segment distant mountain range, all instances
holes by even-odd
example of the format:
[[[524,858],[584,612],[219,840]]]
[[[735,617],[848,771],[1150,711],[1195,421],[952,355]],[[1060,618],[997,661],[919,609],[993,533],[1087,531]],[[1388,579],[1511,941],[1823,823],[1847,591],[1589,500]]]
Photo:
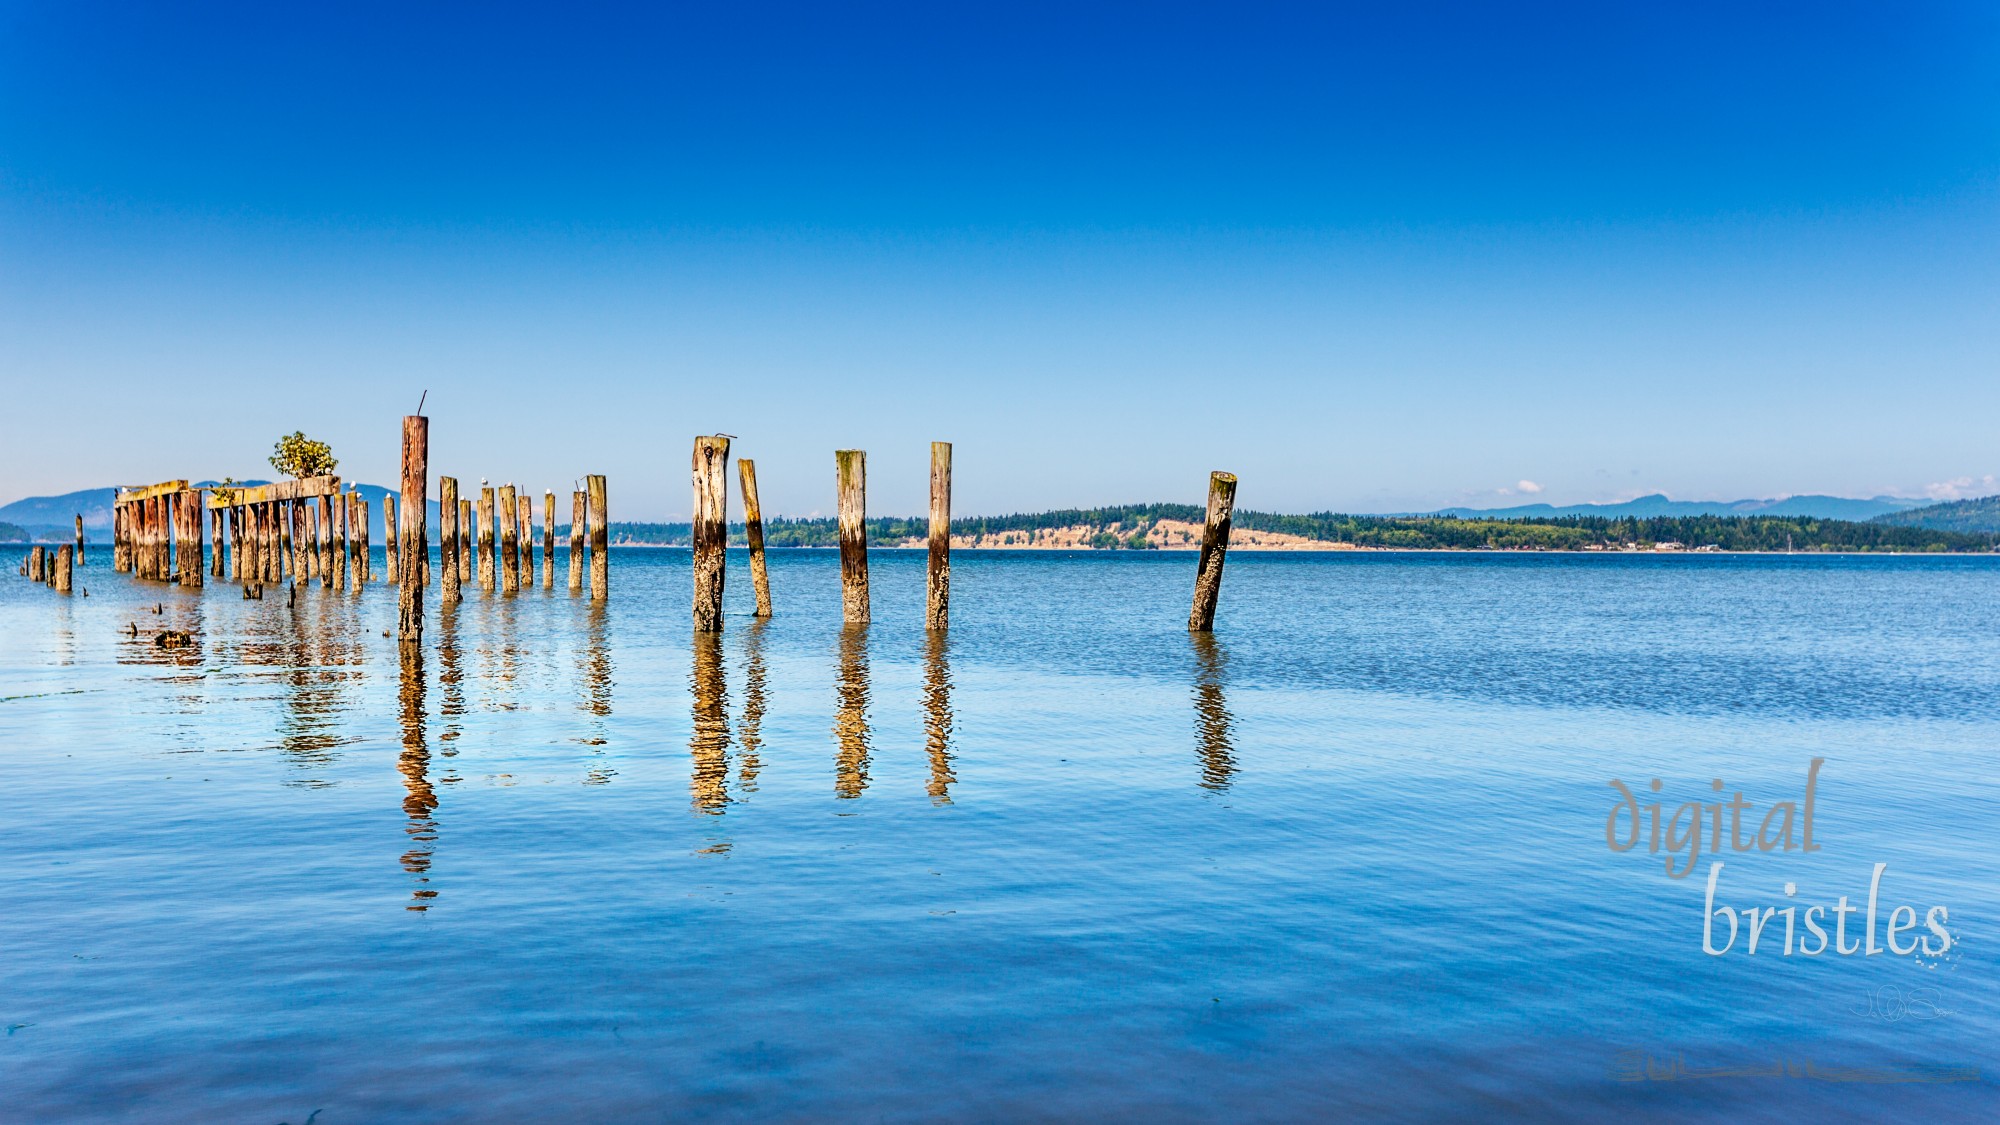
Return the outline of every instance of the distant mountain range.
[[[1449,508],[1428,514],[1466,518],[1507,519],[1549,519],[1572,516],[1623,518],[1678,517],[1712,515],[1729,516],[1785,516],[1843,520],[1861,522],[1932,505],[1930,501],[1881,496],[1865,499],[1812,495],[1730,501],[1674,501],[1659,493],[1618,503],[1559,506],[1535,504],[1493,509]]]
[[[0,532],[0,540],[26,537],[44,541],[67,542],[73,537],[75,516],[82,514],[87,537],[108,542],[115,487],[82,490],[53,497],[30,497],[0,507],[0,524],[16,525],[12,531]],[[382,497],[391,492],[387,487],[364,484],[343,485],[348,491],[357,491],[371,504],[371,520],[379,522]],[[429,527],[438,527],[439,505],[433,500],[429,505]],[[266,484],[265,479],[235,483],[246,486]],[[212,487],[217,481],[194,482],[199,487]],[[540,507],[539,497],[536,502],[537,512]]]
[[[2000,533],[2000,495],[1943,503],[1877,517],[1872,522],[1891,525],[1920,527],[1933,530],[1991,534]]]

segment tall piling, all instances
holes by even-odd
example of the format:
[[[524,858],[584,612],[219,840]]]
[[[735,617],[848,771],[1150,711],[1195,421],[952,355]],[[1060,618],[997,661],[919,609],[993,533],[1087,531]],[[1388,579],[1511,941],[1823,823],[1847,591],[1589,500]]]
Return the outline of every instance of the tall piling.
[[[471,581],[471,545],[473,537],[472,516],[473,505],[470,499],[459,499],[458,504],[458,542],[455,554],[457,564],[458,578],[461,588]]]
[[[222,578],[227,576],[225,551],[224,526],[226,510],[222,508],[211,508],[209,511],[211,564],[210,573],[213,577]]]
[[[572,517],[570,525],[568,572],[568,589],[574,592],[582,590],[582,581],[586,522],[585,505],[585,493],[580,490],[572,490]]]
[[[181,540],[183,554],[179,569],[179,580],[183,586],[202,587],[205,581],[206,564],[202,531],[203,493],[195,488],[180,492],[177,505],[183,532]]]
[[[523,490],[518,493],[516,500],[517,534],[520,543],[522,566],[522,588],[532,588],[535,580],[534,540],[532,526],[532,496]]]
[[[508,484],[500,487],[498,494],[499,509],[497,515],[500,532],[500,568],[501,588],[503,593],[518,592],[520,579],[519,558],[517,497],[515,485]]]
[[[860,450],[840,450],[836,452],[838,530],[841,568],[843,621],[849,625],[868,624],[871,618],[868,577],[867,538],[865,519],[865,452]]]
[[[405,580],[399,584],[399,640],[411,644],[421,641],[424,585],[421,560],[428,552],[426,529],[428,482],[428,418],[421,415],[411,415],[403,419],[401,489],[403,529],[401,571]]]
[[[354,496],[356,511],[354,518],[356,536],[353,545],[355,557],[352,572],[354,589],[361,590],[374,576],[372,561],[370,519],[372,504],[357,491]]]
[[[1229,539],[1237,477],[1230,473],[1218,471],[1211,474],[1208,492],[1206,516],[1189,624],[1190,631],[1204,633],[1212,631],[1222,578],[1223,566]]]
[[[56,554],[53,586],[57,592],[67,594],[73,591],[73,572],[75,552],[72,546],[67,544],[60,547]]]
[[[333,589],[344,590],[348,588],[349,553],[348,548],[348,496],[344,492],[334,497]]]
[[[306,514],[312,508],[309,500],[294,499],[287,504],[293,547],[291,552],[292,578],[294,586],[305,584],[310,579],[311,561],[316,549],[308,534]]]
[[[40,545],[36,545],[30,548],[28,563],[28,576],[37,583],[45,581],[45,570],[46,548]]]
[[[114,572],[124,573],[128,568],[127,545],[125,534],[127,505],[120,501],[114,501],[112,517],[112,543]]]
[[[85,556],[85,543],[83,523],[83,518],[79,512],[75,516],[75,565],[79,567],[86,565]]]
[[[590,544],[590,584],[592,600],[608,599],[608,503],[606,478],[602,475],[589,475],[586,479]]]
[[[947,629],[949,619],[951,490],[952,446],[947,442],[932,442],[931,447],[926,627],[929,631]]]
[[[695,632],[721,632],[726,572],[727,518],[726,491],[729,438],[720,435],[695,437],[691,461],[693,496],[691,536],[693,581],[693,619]]]
[[[386,493],[383,498],[383,509],[385,537],[385,558],[384,579],[387,584],[399,584],[399,569],[397,525],[395,514],[395,493]]]
[[[479,556],[479,581],[482,589],[491,590],[495,582],[495,555],[498,531],[494,523],[496,497],[494,488],[482,485],[477,514],[478,522],[476,538]]]
[[[555,495],[552,490],[545,490],[543,510],[544,563],[541,575],[543,589],[553,590],[556,539],[555,535],[554,512]]]
[[[773,616],[765,554],[763,529],[753,459],[738,459],[739,479],[743,499],[750,570],[756,599],[755,617],[764,618]]]
[[[335,581],[334,544],[335,525],[334,514],[334,496],[319,497],[320,533],[318,545],[319,553],[319,575],[323,589],[331,588]]]
[[[460,519],[461,514],[456,478],[447,476],[440,477],[441,604],[454,604],[462,599],[460,588],[461,572],[459,557],[461,528]]]

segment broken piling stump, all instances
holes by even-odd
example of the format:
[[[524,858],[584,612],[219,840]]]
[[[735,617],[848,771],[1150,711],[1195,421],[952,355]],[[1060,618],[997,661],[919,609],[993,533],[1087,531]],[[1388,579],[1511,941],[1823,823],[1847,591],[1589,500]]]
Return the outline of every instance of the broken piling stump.
[[[739,475],[745,510],[746,538],[752,580],[756,598],[756,608],[754,616],[765,619],[773,615],[769,586],[759,499],[753,460],[745,458],[738,461]]]
[[[1190,631],[1206,633],[1212,630],[1221,583],[1224,560],[1227,551],[1237,479],[1233,474],[1218,471],[1211,474],[1204,529],[1189,625]]]
[[[847,625],[866,625],[871,619],[868,577],[867,536],[865,518],[865,451],[849,449],[836,451],[838,533],[841,569],[843,620]]]
[[[722,631],[723,601],[726,575],[727,506],[726,493],[729,437],[717,435],[696,437],[691,462],[693,493],[691,525],[694,630],[699,633]]]

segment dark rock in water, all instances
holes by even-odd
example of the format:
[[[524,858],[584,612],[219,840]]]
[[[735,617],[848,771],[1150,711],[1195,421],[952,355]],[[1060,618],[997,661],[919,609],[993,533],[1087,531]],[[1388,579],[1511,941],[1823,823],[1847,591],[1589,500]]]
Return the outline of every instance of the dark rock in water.
[[[167,630],[156,635],[154,643],[158,647],[164,649],[184,648],[190,646],[192,642],[191,634],[185,631]]]

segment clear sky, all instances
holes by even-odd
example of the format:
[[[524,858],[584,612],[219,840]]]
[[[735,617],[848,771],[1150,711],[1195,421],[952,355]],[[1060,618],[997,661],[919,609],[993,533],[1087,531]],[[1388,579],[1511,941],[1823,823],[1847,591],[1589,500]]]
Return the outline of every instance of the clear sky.
[[[928,441],[957,443],[957,509],[969,513],[1200,497],[1210,468],[1236,470],[1245,507],[1372,511],[1668,494],[1697,500],[1798,493],[1952,495],[1999,491],[2000,457],[2000,5],[1968,4],[975,4],[849,5],[153,4],[0,3],[0,501],[117,482],[259,474],[276,435],[298,428],[333,442],[349,480],[392,481],[399,420],[428,388],[434,471],[563,491],[583,472],[609,473],[618,518],[685,515],[691,436],[726,431],[759,463],[767,512],[830,512],[836,447],[868,449],[871,512],[921,512]]]

